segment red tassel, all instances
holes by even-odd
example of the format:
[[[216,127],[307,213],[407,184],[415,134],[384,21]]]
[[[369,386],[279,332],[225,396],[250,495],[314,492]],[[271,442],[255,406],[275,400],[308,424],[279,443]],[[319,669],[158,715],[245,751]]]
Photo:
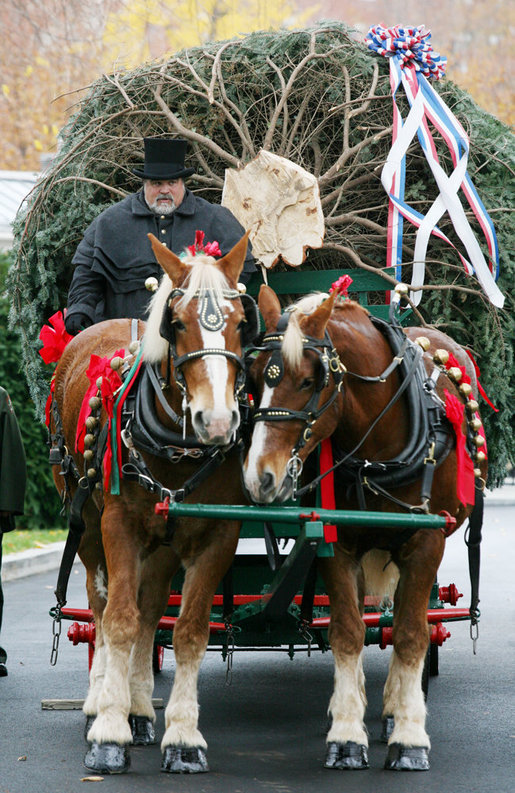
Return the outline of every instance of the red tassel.
[[[445,388],[444,392],[446,399],[445,407],[447,417],[453,427],[456,437],[457,473],[457,497],[463,505],[475,503],[475,487],[474,466],[472,461],[466,450],[465,437],[462,430],[464,411],[464,405],[456,396],[451,394]]]

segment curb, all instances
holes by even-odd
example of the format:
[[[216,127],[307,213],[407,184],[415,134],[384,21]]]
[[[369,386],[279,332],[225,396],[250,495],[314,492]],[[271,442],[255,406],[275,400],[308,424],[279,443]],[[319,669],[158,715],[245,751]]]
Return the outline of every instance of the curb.
[[[37,548],[10,554],[4,556],[1,571],[2,582],[4,583],[31,575],[59,569],[65,542],[52,543],[44,548]],[[485,508],[515,506],[515,486],[510,486],[491,492],[487,490],[485,500]],[[74,565],[81,564],[77,556]]]
[[[66,542],[62,542],[54,543],[42,548],[31,549],[6,555],[3,559],[1,571],[2,583],[4,583],[31,575],[55,570],[59,568],[64,547]],[[80,564],[78,557],[75,564]]]

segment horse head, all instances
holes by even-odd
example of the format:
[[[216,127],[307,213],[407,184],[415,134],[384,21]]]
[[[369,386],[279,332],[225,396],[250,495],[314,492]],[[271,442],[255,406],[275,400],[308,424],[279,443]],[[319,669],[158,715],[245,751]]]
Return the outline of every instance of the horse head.
[[[191,255],[182,260],[149,233],[149,237],[156,257],[164,272],[160,286],[153,298],[144,341],[145,357],[148,362],[161,362],[164,375],[171,358],[173,363],[175,384],[182,394],[183,408],[189,407],[194,432],[202,444],[227,445],[239,425],[240,418],[237,397],[244,384],[244,365],[242,349],[258,331],[257,308],[253,300],[238,290],[238,279],[242,270],[247,248],[248,232],[241,239],[228,254],[218,260],[203,254]]]
[[[335,295],[314,295],[304,298],[282,314],[278,299],[272,289],[262,285],[259,296],[259,307],[264,319],[266,331],[260,351],[251,369],[251,375],[261,401],[254,417],[256,422],[249,451],[244,464],[244,478],[247,489],[254,500],[263,503],[286,500],[294,493],[303,462],[320,441],[332,433],[338,421],[338,395],[341,378],[341,364],[327,332],[327,325],[331,316]]]

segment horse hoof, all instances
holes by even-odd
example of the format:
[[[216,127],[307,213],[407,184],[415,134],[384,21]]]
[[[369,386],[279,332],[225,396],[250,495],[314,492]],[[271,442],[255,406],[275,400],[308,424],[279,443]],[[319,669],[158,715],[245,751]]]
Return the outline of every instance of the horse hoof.
[[[387,758],[385,764],[385,769],[389,770],[404,771],[427,771],[430,767],[428,758],[429,754],[427,747],[409,747],[396,743],[392,743],[389,747]]]
[[[88,740],[87,737],[90,729],[96,717],[95,715],[87,715],[85,724],[84,735],[86,741]]]
[[[387,744],[393,732],[395,724],[393,715],[388,715],[383,718],[382,724],[381,741]]]
[[[130,766],[130,756],[127,746],[114,743],[97,743],[93,741],[84,759],[84,764],[87,769],[104,774],[116,774],[126,772]]]
[[[330,742],[327,745],[327,751],[325,765],[326,768],[346,770],[359,770],[369,768],[367,751],[367,747],[353,742],[349,741],[344,743]]]
[[[164,751],[161,767],[161,771],[169,773],[192,773],[203,773],[209,771],[206,754],[203,748],[199,747],[177,746],[167,746]]]
[[[132,743],[133,745],[144,746],[154,744],[156,743],[154,725],[152,721],[149,717],[130,714],[129,717],[129,721],[133,738]]]

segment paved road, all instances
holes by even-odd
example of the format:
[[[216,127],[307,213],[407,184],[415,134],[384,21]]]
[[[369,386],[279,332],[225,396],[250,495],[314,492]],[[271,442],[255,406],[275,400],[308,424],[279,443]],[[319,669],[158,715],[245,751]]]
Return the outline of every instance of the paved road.
[[[122,777],[106,777],[99,788],[116,793],[155,793],[159,791],[206,793],[424,793],[509,793],[513,790],[515,733],[514,704],[514,589],[513,584],[515,507],[488,506],[485,514],[481,601],[482,616],[478,654],[473,657],[467,622],[451,626],[452,637],[440,651],[440,675],[430,683],[428,728],[432,738],[431,772],[423,774],[398,774],[381,770],[386,748],[379,742],[381,689],[387,669],[388,653],[372,646],[365,650],[371,767],[368,771],[343,773],[323,770],[325,713],[332,685],[332,654],[296,655],[292,662],[285,653],[240,653],[235,658],[232,686],[225,686],[225,667],[218,653],[208,653],[200,677],[201,728],[209,743],[210,774],[193,777],[174,777],[159,773],[160,747],[133,748],[131,773]],[[82,735],[83,719],[81,711],[42,711],[41,699],[83,697],[87,686],[87,652],[84,646],[74,647],[63,638],[57,667],[49,667],[51,624],[47,611],[53,603],[54,573],[46,573],[8,582],[5,588],[6,606],[2,640],[9,653],[9,676],[0,680],[0,793],[83,793],[87,771],[81,766],[85,745]],[[466,596],[459,603],[468,605],[469,590],[466,552],[461,533],[450,540],[439,578],[441,585],[455,582]],[[173,676],[173,654],[167,650],[163,672],[156,678],[155,696],[167,699]],[[85,606],[83,575],[80,569],[72,574],[68,603]],[[157,734],[163,733],[163,710],[158,711]]]

